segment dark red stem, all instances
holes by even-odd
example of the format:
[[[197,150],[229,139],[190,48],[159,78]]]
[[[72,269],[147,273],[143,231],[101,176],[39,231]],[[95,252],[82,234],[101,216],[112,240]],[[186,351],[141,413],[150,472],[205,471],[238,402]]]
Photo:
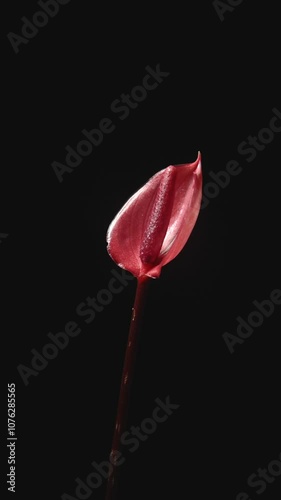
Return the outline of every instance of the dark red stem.
[[[106,495],[106,500],[116,500],[117,484],[117,477],[118,467],[115,462],[118,457],[115,456],[116,452],[120,452],[121,444],[121,436],[126,429],[128,413],[130,393],[132,382],[135,363],[141,327],[141,322],[144,311],[144,307],[148,286],[150,279],[146,276],[138,278],[136,293],[133,308],[124,362],[119,397],[118,406],[113,438],[111,453],[111,463],[113,463],[113,470],[108,480]]]

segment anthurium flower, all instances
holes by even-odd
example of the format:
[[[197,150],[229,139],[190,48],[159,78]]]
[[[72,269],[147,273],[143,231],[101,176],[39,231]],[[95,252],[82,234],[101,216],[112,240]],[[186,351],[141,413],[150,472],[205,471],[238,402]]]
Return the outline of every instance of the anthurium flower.
[[[189,238],[198,216],[200,209],[202,194],[201,154],[198,153],[197,161],[191,163],[176,165],[171,165],[160,171],[150,178],[147,183],[132,196],[118,213],[110,225],[107,232],[108,253],[119,266],[132,273],[135,277],[148,276],[152,278],[159,278],[162,267],[175,258],[183,248]]]

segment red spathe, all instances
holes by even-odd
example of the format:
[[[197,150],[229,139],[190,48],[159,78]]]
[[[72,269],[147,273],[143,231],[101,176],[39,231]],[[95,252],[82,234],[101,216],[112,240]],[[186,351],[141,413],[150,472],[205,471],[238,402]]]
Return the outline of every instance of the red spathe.
[[[108,253],[119,266],[132,273],[135,277],[148,276],[152,278],[158,278],[161,272],[161,268],[175,258],[184,247],[191,233],[197,219],[200,210],[202,194],[201,154],[199,152],[197,159],[194,163],[175,165],[171,165],[155,174],[149,181],[130,198],[116,216],[110,225],[107,232]]]

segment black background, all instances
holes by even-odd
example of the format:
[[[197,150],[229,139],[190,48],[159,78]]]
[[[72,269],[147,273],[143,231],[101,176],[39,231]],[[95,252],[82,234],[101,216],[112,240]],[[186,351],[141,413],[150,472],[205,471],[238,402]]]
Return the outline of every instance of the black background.
[[[9,235],[0,244],[2,311],[3,365],[7,365],[7,383],[16,382],[16,499],[61,499],[64,492],[75,497],[75,477],[84,480],[93,469],[90,462],[107,460],[110,450],[122,365],[136,283],[132,280],[88,326],[76,313],[77,305],[107,287],[113,269],[119,270],[107,254],[105,238],[107,227],[126,200],[156,172],[170,164],[192,162],[201,150],[205,186],[211,179],[208,172],[224,170],[229,160],[237,160],[244,170],[203,209],[188,244],[177,258],[163,269],[160,279],[151,283],[133,389],[129,425],[138,425],[154,411],[156,397],[164,400],[167,396],[181,407],[146,440],[122,465],[120,498],[160,498],[164,495],[235,500],[239,492],[246,491],[252,500],[259,497],[255,489],[247,486],[247,477],[280,456],[280,307],[274,313],[231,355],[222,337],[223,332],[236,333],[238,315],[246,319],[254,308],[252,301],[268,299],[272,290],[280,288],[280,183],[280,133],[250,162],[236,150],[239,144],[269,125],[275,107],[281,111],[278,49],[280,29],[276,5],[244,1],[221,21],[211,2],[184,5],[184,9],[169,5],[154,10],[143,4],[100,7],[72,0],[15,54],[7,36],[10,31],[20,35],[23,15],[30,19],[39,8],[36,2],[10,2],[4,17],[2,70],[3,102],[0,231]],[[65,173],[61,184],[50,165],[54,160],[64,163],[67,144],[74,148],[82,138],[81,130],[96,128],[103,117],[111,117],[116,127],[71,174]],[[32,348],[41,352],[48,339],[47,334],[60,332],[68,321],[77,321],[83,330],[37,377],[30,376],[26,387],[17,370],[19,363],[31,368]],[[113,101],[142,83],[148,65],[155,69],[157,64],[170,75],[123,121],[109,109]],[[263,492],[263,499],[276,499],[280,496],[281,476]],[[104,499],[105,483],[89,497]]]

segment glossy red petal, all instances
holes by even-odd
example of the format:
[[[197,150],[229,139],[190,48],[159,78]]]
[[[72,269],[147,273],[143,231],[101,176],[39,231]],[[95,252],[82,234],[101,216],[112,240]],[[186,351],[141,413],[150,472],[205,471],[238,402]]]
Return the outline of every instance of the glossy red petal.
[[[175,195],[173,208],[168,228],[160,253],[162,257],[161,266],[165,265],[176,257],[185,245],[192,231],[198,217],[200,210],[202,195],[202,183],[201,156],[199,153],[197,161],[192,164],[177,166],[177,176],[175,189],[176,195]]]
[[[131,272],[134,276],[139,277],[143,272],[143,264],[140,257],[140,250],[143,240],[143,236],[145,229],[145,222],[150,211],[159,186],[161,182],[162,174],[164,169],[156,174],[140,189],[132,196],[118,213],[108,228],[107,237],[107,249],[109,254],[116,263],[120,266]]]

